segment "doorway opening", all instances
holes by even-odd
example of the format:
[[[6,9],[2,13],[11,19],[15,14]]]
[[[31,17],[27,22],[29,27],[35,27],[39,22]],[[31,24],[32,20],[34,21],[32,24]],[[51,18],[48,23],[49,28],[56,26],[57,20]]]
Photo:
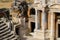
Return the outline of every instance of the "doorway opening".
[[[1,8],[3,9],[0,9],[0,18],[3,17],[7,18],[8,19],[9,19],[9,15],[10,15],[9,9],[5,8]]]
[[[36,9],[32,8],[30,10],[30,15],[35,15],[35,10]]]
[[[55,34],[56,38],[56,39],[60,39],[60,12],[55,12],[55,21],[56,27],[55,28],[56,34],[55,32],[56,36]]]
[[[19,28],[16,28],[16,31],[15,31],[18,36],[19,34]]]
[[[58,37],[60,37],[60,24],[58,24]]]
[[[34,32],[35,26],[35,22],[31,22],[31,32]]]

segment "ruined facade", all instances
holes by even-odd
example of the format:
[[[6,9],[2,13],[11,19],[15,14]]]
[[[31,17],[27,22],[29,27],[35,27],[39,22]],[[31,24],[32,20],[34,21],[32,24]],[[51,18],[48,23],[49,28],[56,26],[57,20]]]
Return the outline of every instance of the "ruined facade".
[[[59,16],[60,16],[60,0],[38,0],[38,1],[37,0],[34,0],[33,4],[31,6],[29,6],[30,7],[30,10],[31,10],[30,13],[29,13],[30,15],[29,15],[29,24],[28,24],[29,26],[28,26],[31,29],[31,33],[33,35],[33,37],[41,39],[41,40],[60,40],[59,35],[60,35],[60,28],[59,28],[60,27],[59,25],[60,25],[59,19],[60,20],[60,17]],[[31,11],[34,11],[31,13]],[[32,30],[34,30],[33,32]],[[31,9],[32,9],[32,10]],[[33,28],[33,29],[32,29]]]
[[[27,25],[28,23],[29,33],[33,35],[34,38],[37,38],[43,40],[60,40],[60,0],[37,0],[39,1],[35,0],[34,0],[31,2],[28,0],[26,0],[28,4],[29,8],[28,9],[28,21]],[[6,4],[4,0],[4,3],[1,3],[0,1],[0,8],[8,8],[10,12],[10,15],[12,15],[12,21],[15,23],[19,23],[19,19],[21,18],[15,17],[18,15],[19,11],[16,11],[18,10],[16,6],[13,6],[17,9],[15,10],[12,10],[13,7],[11,6],[15,4],[12,4],[16,1],[13,0],[11,1],[9,2],[11,3],[7,2]],[[15,25],[16,29],[17,27],[16,26],[20,24]],[[17,1],[18,4],[17,5],[20,3],[18,2]],[[18,19],[18,20],[17,21],[17,19]],[[18,28],[19,28],[19,27],[18,26]],[[15,29],[14,28],[14,30],[15,30]],[[28,31],[27,30],[27,32],[28,32]]]

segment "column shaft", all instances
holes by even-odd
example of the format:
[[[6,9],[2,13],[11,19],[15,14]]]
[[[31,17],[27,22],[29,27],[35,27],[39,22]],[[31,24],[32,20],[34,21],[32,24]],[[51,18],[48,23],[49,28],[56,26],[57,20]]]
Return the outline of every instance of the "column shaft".
[[[50,40],[54,40],[54,13],[51,13],[51,36]]]
[[[47,12],[46,14],[44,10],[43,9],[42,16],[41,22],[42,20],[41,24],[42,23],[41,27],[42,25],[43,36],[43,40],[45,40],[45,35],[46,37],[45,32],[47,30],[45,30],[47,26],[46,23],[47,25],[47,16],[46,18],[47,14]]]
[[[36,22],[35,26],[35,30],[39,29],[38,28],[38,22],[37,17],[38,19],[37,13],[37,9],[35,9],[35,24]]]

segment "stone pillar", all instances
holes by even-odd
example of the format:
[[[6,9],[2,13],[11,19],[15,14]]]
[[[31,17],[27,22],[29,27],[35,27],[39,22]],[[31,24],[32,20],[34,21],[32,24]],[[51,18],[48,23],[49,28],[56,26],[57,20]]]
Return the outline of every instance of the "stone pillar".
[[[50,40],[54,40],[54,14],[55,13],[51,12],[51,29]]]
[[[37,17],[38,23],[38,30],[41,30],[41,12],[43,11],[39,10],[38,11],[38,19]]]
[[[30,9],[31,9],[29,5],[28,12],[28,21],[29,19],[28,24],[30,26],[28,26],[30,33],[31,31],[31,25],[30,18],[31,18],[30,15],[31,17],[30,13]]]
[[[37,9],[35,9],[35,30],[34,30],[35,32],[38,28],[38,24],[37,15]]]
[[[41,23],[43,35],[43,40],[45,40],[45,35],[46,37],[45,33],[47,25],[46,26],[47,22],[47,16],[46,18],[47,14],[46,12],[45,14],[44,7],[42,11],[42,16],[41,20],[42,22]]]

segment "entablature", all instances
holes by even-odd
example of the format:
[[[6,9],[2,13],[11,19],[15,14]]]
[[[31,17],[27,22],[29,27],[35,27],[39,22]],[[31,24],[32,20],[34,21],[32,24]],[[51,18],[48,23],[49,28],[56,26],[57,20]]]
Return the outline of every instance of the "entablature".
[[[34,0],[34,4],[37,4],[44,7],[46,6],[45,1],[46,0],[37,0],[39,1],[35,0]]]
[[[47,3],[49,6],[56,4],[60,4],[60,0],[48,0]]]
[[[49,7],[50,9],[50,11],[56,12],[60,12],[60,4],[54,4]]]

